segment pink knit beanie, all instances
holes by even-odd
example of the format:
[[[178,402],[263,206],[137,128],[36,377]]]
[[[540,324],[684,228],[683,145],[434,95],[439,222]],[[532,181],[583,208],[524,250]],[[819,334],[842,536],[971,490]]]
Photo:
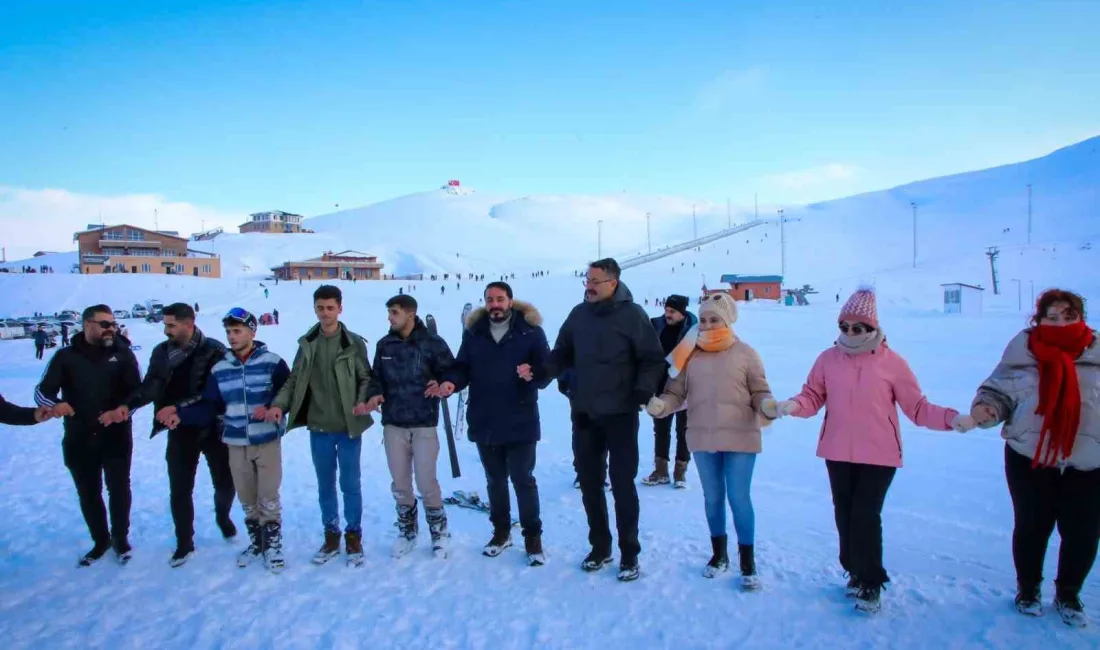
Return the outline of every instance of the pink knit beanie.
[[[862,286],[847,300],[842,309],[838,321],[846,321],[863,323],[877,329],[879,328],[876,297],[873,288],[869,286]]]

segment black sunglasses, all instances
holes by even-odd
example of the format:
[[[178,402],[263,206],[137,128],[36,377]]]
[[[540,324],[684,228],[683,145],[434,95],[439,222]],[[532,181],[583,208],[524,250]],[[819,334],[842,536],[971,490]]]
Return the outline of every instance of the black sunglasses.
[[[112,329],[117,327],[117,321],[112,321],[102,320],[100,321],[91,321],[103,329]]]
[[[839,323],[839,330],[844,334],[861,335],[865,333],[871,333],[875,331],[875,328],[859,323],[854,324],[850,326],[846,323]]]

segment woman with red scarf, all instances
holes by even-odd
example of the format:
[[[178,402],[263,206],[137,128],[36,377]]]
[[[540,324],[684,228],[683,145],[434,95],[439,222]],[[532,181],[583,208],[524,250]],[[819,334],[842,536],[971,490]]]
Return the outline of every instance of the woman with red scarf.
[[[1050,290],[1040,295],[1031,327],[1015,337],[1007,347],[1000,363],[979,389],[970,413],[977,424],[985,429],[1004,423],[1006,477],[1014,509],[1013,555],[1017,577],[1016,609],[1032,617],[1042,615],[1041,589],[1044,558],[1051,533],[1057,525],[1061,539],[1054,605],[1067,625],[1082,627],[1088,623],[1078,594],[1095,561],[1100,535],[1100,351],[1095,333],[1086,324],[1082,297],[1068,291]]]

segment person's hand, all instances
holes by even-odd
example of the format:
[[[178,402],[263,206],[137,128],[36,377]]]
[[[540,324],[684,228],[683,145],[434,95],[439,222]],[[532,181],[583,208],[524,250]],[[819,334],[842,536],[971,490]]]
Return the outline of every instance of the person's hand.
[[[652,417],[660,419],[667,415],[668,406],[663,400],[657,397],[652,397],[648,402],[646,406],[646,410]]]
[[[258,406],[254,413],[257,419],[263,420],[269,423],[277,423],[282,420],[284,413],[281,408],[277,407],[266,408],[262,406]]]
[[[972,416],[964,414],[958,414],[951,420],[951,426],[953,430],[959,433],[965,433],[973,429],[977,426],[976,420]]]
[[[790,400],[785,400],[777,403],[776,408],[779,417],[785,417],[795,415],[799,412],[800,408],[797,402]]]
[[[75,415],[75,412],[71,406],[66,402],[58,402],[52,409],[53,417],[71,417]]]
[[[52,408],[44,406],[40,406],[35,409],[34,416],[35,421],[39,423],[43,422],[53,417]]]
[[[126,421],[129,417],[129,409],[124,405],[118,407],[115,409],[102,413],[98,420],[101,425],[108,426]]]
[[[370,412],[378,411],[385,400],[383,395],[376,395],[368,400],[366,404],[367,410]]]
[[[367,402],[362,402],[355,405],[352,412],[354,416],[362,416],[366,415],[371,411],[369,406]]]
[[[426,397],[433,397],[431,398],[439,397],[439,383],[435,380],[431,380],[427,383],[424,395]]]
[[[533,374],[532,369],[530,364],[525,363],[521,364],[516,368],[518,376],[525,381],[530,382],[533,380]]]
[[[167,425],[167,418],[172,415],[177,415],[177,406],[171,405],[161,408],[155,415],[155,419],[162,424]]]
[[[773,398],[766,398],[761,403],[761,411],[767,418],[774,419],[778,419],[780,416],[778,410],[778,402]]]
[[[171,430],[175,430],[179,426],[181,422],[179,415],[176,413],[172,413],[166,417],[163,423],[167,428]]]
[[[439,396],[443,398],[447,398],[453,394],[455,390],[455,385],[451,382],[445,381],[439,385],[438,392]]]
[[[976,404],[971,408],[970,415],[974,420],[977,426],[982,426],[996,421],[997,417],[996,410],[989,404]]]

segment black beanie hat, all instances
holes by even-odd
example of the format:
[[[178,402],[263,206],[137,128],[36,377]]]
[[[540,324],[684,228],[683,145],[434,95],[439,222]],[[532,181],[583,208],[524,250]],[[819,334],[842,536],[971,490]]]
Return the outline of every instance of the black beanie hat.
[[[687,316],[687,309],[689,305],[689,300],[686,296],[675,294],[668,296],[664,304],[665,308],[671,308]]]

